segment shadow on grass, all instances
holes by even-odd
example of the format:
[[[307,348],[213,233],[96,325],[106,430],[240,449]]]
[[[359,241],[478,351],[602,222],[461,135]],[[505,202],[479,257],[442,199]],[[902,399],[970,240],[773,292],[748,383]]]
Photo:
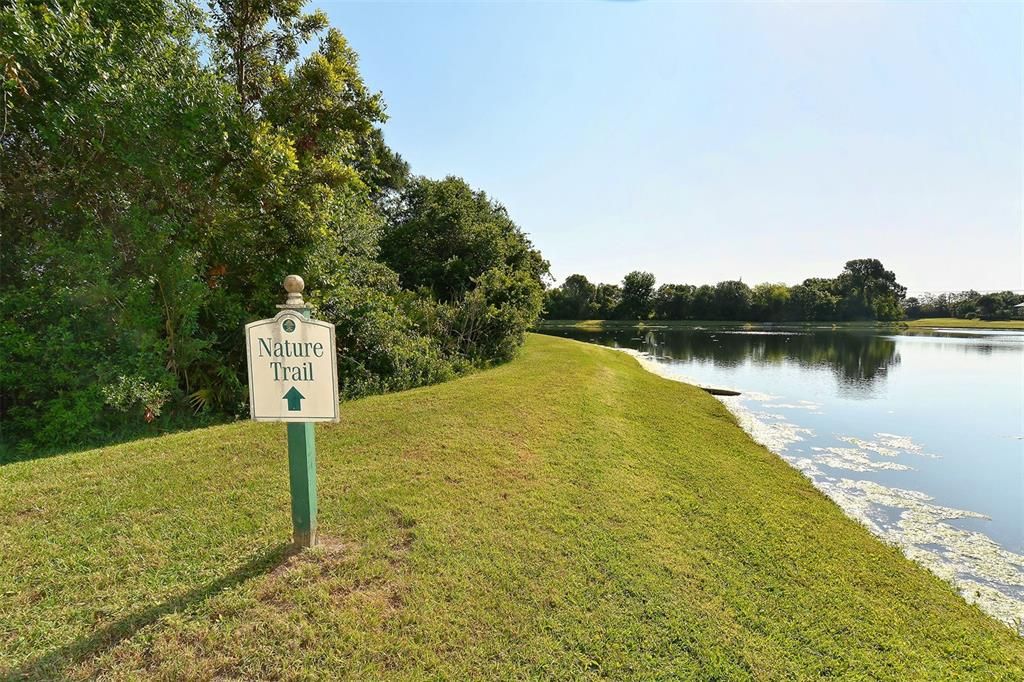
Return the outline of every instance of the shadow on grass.
[[[215,581],[197,588],[157,605],[141,610],[104,627],[93,634],[30,660],[16,668],[0,672],[0,680],[47,680],[64,679],[66,669],[94,657],[112,648],[168,614],[186,611],[221,592],[239,585],[253,578],[269,573],[298,551],[293,544],[283,543],[264,550],[233,572]]]
[[[0,466],[19,462],[43,459],[90,450],[157,438],[214,426],[238,422],[234,417],[218,415],[192,419],[182,419],[163,424],[146,426],[124,430],[101,437],[97,437],[72,444],[47,447],[41,447],[12,441],[8,442],[9,436],[0,429]]]

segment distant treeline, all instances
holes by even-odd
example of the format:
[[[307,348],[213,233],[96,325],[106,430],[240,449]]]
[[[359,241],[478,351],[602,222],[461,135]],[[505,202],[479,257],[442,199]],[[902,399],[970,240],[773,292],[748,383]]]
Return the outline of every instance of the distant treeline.
[[[1024,302],[1024,294],[1018,294],[1011,291],[995,292],[983,294],[973,290],[953,293],[929,294],[906,298],[903,305],[907,319],[954,317],[952,318],[992,320],[1007,319],[1015,316],[1014,306]]]
[[[544,315],[545,319],[672,320],[721,320],[778,322],[793,321],[894,320],[923,317],[953,317],[995,319],[1012,316],[1014,304],[1024,301],[1024,296],[1008,292],[982,295],[974,291],[917,298],[905,298],[906,288],[897,282],[895,274],[876,259],[859,259],[847,262],[842,272],[834,278],[810,278],[795,286],[778,283],[764,283],[751,287],[741,281],[729,280],[714,285],[664,284],[658,287],[653,273],[638,271],[630,272],[620,284],[594,284],[581,274],[570,275],[561,286],[546,291]]]

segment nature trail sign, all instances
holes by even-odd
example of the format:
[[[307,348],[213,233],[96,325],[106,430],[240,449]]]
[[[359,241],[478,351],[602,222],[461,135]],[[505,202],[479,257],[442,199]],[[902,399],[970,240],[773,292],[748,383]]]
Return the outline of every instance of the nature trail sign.
[[[245,326],[248,365],[251,418],[256,421],[312,422],[339,420],[339,401],[334,324],[308,319],[308,309],[297,310],[288,308],[272,318],[251,323]]]
[[[283,282],[289,298],[274,318],[256,321],[245,326],[251,418],[256,421],[286,421],[294,543],[299,546],[312,547],[316,542],[316,524],[317,502],[314,422],[339,421],[339,398],[335,328],[331,323],[310,319],[309,310],[302,298],[304,283],[301,277],[290,275]]]

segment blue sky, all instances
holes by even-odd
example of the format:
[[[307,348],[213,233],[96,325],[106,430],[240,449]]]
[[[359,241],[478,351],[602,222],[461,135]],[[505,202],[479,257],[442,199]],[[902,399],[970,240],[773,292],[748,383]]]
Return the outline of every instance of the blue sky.
[[[617,281],[632,268],[653,271],[660,282],[712,283],[724,279],[797,283],[806,277],[836,275],[848,258],[879,257],[912,291],[1022,288],[1023,96],[1024,63],[1021,4],[961,4],[934,2],[814,4],[717,4],[630,2],[502,3],[319,3],[360,54],[362,74],[371,88],[383,91],[391,118],[385,128],[387,141],[409,161],[415,173],[435,177],[456,174],[501,201],[550,261],[557,280],[578,271],[597,281]]]

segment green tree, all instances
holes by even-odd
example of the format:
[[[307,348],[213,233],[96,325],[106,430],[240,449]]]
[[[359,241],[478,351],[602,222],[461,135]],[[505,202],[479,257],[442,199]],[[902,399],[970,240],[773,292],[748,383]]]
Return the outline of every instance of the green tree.
[[[902,307],[904,312],[904,316],[910,319],[918,319],[922,317],[922,303],[920,299],[916,297],[909,297],[902,302]]]
[[[573,274],[568,277],[562,285],[547,292],[546,303],[547,319],[570,319],[574,320],[591,319],[596,316],[598,307],[595,302],[597,287],[584,276],[579,274]]]
[[[668,320],[681,320],[688,319],[692,316],[693,300],[696,291],[696,287],[689,285],[666,284],[659,287],[655,294],[654,301],[655,316],[659,319]]]
[[[634,271],[627,274],[623,280],[621,298],[618,308],[618,317],[625,319],[649,319],[653,311],[655,278],[652,273],[640,271]]]
[[[996,318],[1000,301],[998,295],[986,294],[978,298],[976,304],[976,313],[982,320],[990,320]]]
[[[835,285],[841,299],[841,314],[846,319],[863,319],[894,320],[902,318],[902,309],[900,304],[906,293],[906,288],[899,284],[894,273],[885,269],[878,259],[858,259],[847,262],[842,273],[837,277]]]
[[[821,321],[837,319],[838,297],[831,292],[832,281],[819,278],[811,278],[806,280],[801,284],[791,288],[789,298],[786,317],[791,320],[804,321]]]
[[[506,216],[490,202],[452,234],[469,240],[484,258],[454,276],[447,302],[466,306],[451,310],[401,288],[399,276],[380,261],[378,238],[392,217],[411,205],[407,164],[383,142],[383,97],[367,88],[359,73],[357,55],[320,12],[304,13],[301,0],[217,0],[207,14],[185,0],[173,1],[42,3],[14,0],[0,13],[0,241],[0,413],[5,438],[31,450],[30,437],[49,446],[105,438],[148,421],[186,420],[195,409],[225,416],[244,412],[245,377],[240,330],[244,323],[266,315],[281,298],[280,281],[289,271],[303,274],[316,312],[338,326],[342,391],[351,396],[441,380],[466,364],[451,348],[452,333],[466,339],[464,349],[479,364],[507,357],[538,308],[545,263]],[[422,260],[454,255],[437,244],[417,256]],[[464,197],[453,196],[457,215]],[[445,281],[427,283],[442,292]]]
[[[614,319],[622,298],[622,290],[618,285],[601,283],[596,286],[594,297],[595,315],[595,319],[609,320]]]
[[[311,13],[301,12],[303,3],[292,0],[215,0],[211,2],[212,54],[234,86],[234,95],[240,110],[244,113],[260,107],[265,96],[273,89],[275,84],[287,76],[285,66],[297,59],[301,46],[328,25],[326,14],[321,10]]]
[[[501,205],[493,201],[483,192],[472,190],[461,178],[449,177],[442,180],[415,178],[402,194],[401,204],[392,223],[386,226],[381,242],[381,256],[399,275],[403,287],[414,290],[426,287],[436,300],[447,302],[458,300],[475,287],[475,280],[490,269],[527,272],[540,286],[548,270],[547,264]]]
[[[724,281],[717,284],[714,291],[714,303],[716,314],[715,319],[728,320],[744,320],[749,319],[751,307],[751,291],[749,286],[740,281]]]
[[[786,318],[790,295],[790,288],[784,284],[778,283],[763,283],[754,287],[751,292],[751,315],[754,320],[780,322]]]
[[[968,290],[949,295],[948,302],[948,308],[949,312],[953,317],[960,318],[965,318],[968,314],[976,312],[977,306],[977,302],[981,295],[980,293],[974,290]]]
[[[195,161],[220,155],[224,147],[226,97],[215,75],[202,68],[192,37],[200,29],[187,12],[159,2],[49,5],[14,2],[0,14],[0,53],[15,77],[3,80],[4,121],[0,143],[0,319],[0,341],[5,359],[0,391],[6,439],[32,433],[39,443],[60,444],[110,433],[120,421],[154,416],[152,411],[127,410],[122,417],[106,407],[102,387],[155,387],[170,394],[194,386],[194,365],[209,355],[210,335],[199,327],[199,305],[209,296],[194,242],[201,216],[212,206],[207,168]]]
[[[693,313],[693,319],[702,320],[709,320],[716,319],[715,287],[708,285],[701,285],[694,291],[692,307]]]
[[[459,178],[449,177],[443,180],[413,179],[403,192],[394,221],[386,226],[381,242],[381,257],[397,273],[404,288],[421,291],[442,306],[434,330],[444,344],[461,357],[478,362],[507,357],[540,312],[543,294],[543,278],[548,274],[548,265],[503,207],[479,191],[475,191]],[[514,341],[509,346],[506,336]]]

